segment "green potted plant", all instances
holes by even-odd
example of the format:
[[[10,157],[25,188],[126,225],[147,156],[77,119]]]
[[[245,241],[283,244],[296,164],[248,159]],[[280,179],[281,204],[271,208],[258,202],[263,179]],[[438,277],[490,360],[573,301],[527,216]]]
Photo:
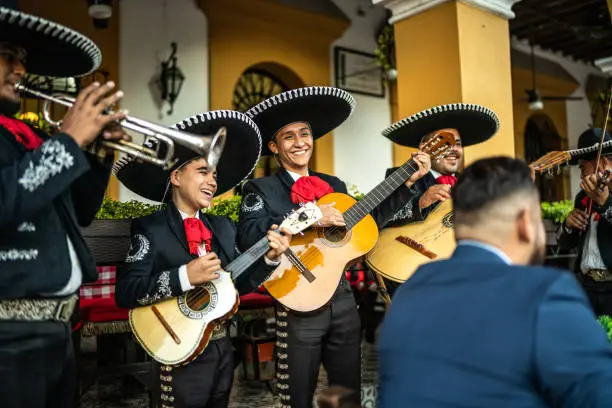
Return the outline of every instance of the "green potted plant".
[[[612,344],[612,317],[607,315],[603,315],[598,318],[599,322],[606,332],[609,340]]]
[[[377,47],[374,52],[376,64],[382,68],[385,81],[394,81],[397,77],[397,72],[395,58],[395,52],[394,29],[392,24],[386,24],[381,31],[377,39]]]

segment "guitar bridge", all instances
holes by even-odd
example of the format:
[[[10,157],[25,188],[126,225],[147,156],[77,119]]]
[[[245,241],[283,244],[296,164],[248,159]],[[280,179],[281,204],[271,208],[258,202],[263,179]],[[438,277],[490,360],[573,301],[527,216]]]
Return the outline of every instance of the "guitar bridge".
[[[409,237],[405,236],[397,236],[395,239],[400,242],[415,250],[425,256],[431,259],[437,258],[436,254],[426,249],[424,245]]]

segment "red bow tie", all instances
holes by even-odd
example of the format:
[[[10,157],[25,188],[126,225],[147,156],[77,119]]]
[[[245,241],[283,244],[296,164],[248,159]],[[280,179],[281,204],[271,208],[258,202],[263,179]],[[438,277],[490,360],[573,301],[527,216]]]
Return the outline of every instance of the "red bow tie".
[[[306,203],[307,202],[312,202],[322,197],[327,194],[335,192],[333,189],[328,183],[316,176],[302,176],[293,185],[291,191],[291,198],[294,204]]]
[[[452,175],[441,175],[436,179],[436,183],[441,184],[446,184],[451,186],[452,187],[456,183],[457,179],[458,178]]]
[[[189,250],[192,255],[199,255],[198,250],[201,243],[204,242],[207,253],[211,251],[211,245],[212,233],[199,218],[184,218],[184,225],[187,241],[189,246]]]
[[[27,124],[19,120],[2,115],[0,115],[0,124],[8,130],[14,135],[18,142],[25,146],[29,150],[33,150],[39,147],[43,142],[42,138],[37,135]]]
[[[589,198],[588,196],[585,196],[581,201],[582,206],[586,209],[588,208],[590,199]],[[594,210],[593,209],[590,213],[594,215],[593,219],[594,221],[598,221],[600,217],[599,213],[598,213]]]

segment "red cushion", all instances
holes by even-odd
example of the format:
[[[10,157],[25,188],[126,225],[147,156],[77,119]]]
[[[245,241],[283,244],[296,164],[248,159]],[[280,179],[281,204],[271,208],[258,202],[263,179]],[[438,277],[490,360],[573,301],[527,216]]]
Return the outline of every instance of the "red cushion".
[[[129,315],[129,310],[120,308],[116,305],[114,297],[96,297],[94,298],[82,298],[80,301],[80,307],[82,319],[88,321],[97,322],[117,320],[127,320]]]
[[[274,302],[272,297],[266,294],[254,293],[250,293],[240,297],[240,308],[249,309],[253,309],[270,307],[274,306]]]

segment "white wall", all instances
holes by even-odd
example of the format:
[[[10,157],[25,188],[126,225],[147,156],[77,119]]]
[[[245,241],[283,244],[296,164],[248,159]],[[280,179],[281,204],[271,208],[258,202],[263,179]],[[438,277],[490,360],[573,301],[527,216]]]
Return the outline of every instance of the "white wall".
[[[543,50],[536,46],[533,52],[538,56],[551,60],[560,64],[581,86],[570,96],[580,96],[584,98],[583,100],[571,101],[566,101],[567,117],[567,132],[569,148],[574,149],[576,148],[579,135],[592,124],[591,110],[585,92],[585,87],[587,79],[590,74],[595,74],[602,75],[602,71],[598,68],[564,57],[559,54]],[[570,166],[570,178],[572,197],[576,195],[580,189],[580,173],[577,166]],[[512,48],[529,53],[530,49],[528,43],[512,38]],[[603,124],[593,124],[600,127]]]
[[[344,124],[334,131],[334,161],[335,175],[347,183],[355,185],[361,192],[366,193],[383,180],[386,169],[392,166],[392,143],[381,135],[381,131],[390,124],[391,114],[388,96],[388,90],[386,90],[386,98],[380,98],[353,94],[357,102],[355,112]],[[385,19],[385,9],[381,7],[367,8],[364,16],[357,16],[357,8],[359,4],[368,6],[369,2],[350,0],[332,0],[352,21],[351,25],[333,45],[343,47],[373,54],[376,47],[376,32],[379,26]],[[330,51],[332,59],[332,74],[331,83],[334,84],[333,55],[333,46]]]
[[[170,125],[197,113],[207,111],[209,107],[207,22],[204,13],[198,8],[193,0],[121,0],[119,4],[120,8],[119,82],[125,95],[121,104],[122,108],[128,109],[131,116],[162,124]],[[178,44],[177,64],[186,78],[171,115],[167,115],[168,106],[165,104],[160,108],[154,99],[158,88],[152,87],[151,82],[160,71],[160,62],[168,58],[172,40]],[[135,199],[146,201],[121,185],[119,193],[120,202]]]

